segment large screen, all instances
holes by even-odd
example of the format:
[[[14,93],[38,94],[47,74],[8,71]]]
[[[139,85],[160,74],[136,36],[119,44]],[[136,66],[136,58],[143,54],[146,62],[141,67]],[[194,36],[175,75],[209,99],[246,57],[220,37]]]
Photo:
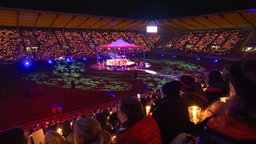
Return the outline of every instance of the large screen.
[[[147,26],[147,33],[157,33],[157,26]]]

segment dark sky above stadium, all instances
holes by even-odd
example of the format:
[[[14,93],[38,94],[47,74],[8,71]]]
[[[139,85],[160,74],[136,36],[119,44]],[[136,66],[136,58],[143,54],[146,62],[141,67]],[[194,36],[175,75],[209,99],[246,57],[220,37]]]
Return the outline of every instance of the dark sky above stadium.
[[[134,19],[155,20],[169,18],[175,18],[208,14],[225,12],[229,11],[244,10],[254,8],[256,8],[256,0],[1,0],[0,5],[2,7],[9,7],[27,9],[41,10],[74,13],[78,13],[92,15],[106,16],[126,18]]]

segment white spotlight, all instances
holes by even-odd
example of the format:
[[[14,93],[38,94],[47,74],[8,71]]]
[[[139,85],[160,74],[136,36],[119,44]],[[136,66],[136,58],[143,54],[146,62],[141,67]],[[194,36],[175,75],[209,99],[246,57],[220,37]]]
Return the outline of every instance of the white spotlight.
[[[158,31],[157,26],[155,22],[151,21],[147,26],[147,33],[157,33]]]

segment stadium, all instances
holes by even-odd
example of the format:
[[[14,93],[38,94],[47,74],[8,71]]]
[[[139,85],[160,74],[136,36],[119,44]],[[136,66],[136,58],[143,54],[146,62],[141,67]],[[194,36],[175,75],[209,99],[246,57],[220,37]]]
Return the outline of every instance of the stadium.
[[[138,2],[132,1],[124,3],[112,0],[97,6],[98,1],[65,1],[61,2],[40,1],[36,2],[24,1],[7,1],[1,4],[0,11],[0,120],[0,131],[15,127],[21,127],[28,131],[34,131],[52,126],[58,127],[65,121],[71,121],[84,115],[95,116],[98,112],[105,111],[111,112],[115,109],[120,98],[127,97],[146,97],[153,94],[160,86],[169,81],[178,79],[182,75],[188,74],[194,77],[199,82],[203,81],[209,71],[216,70],[223,71],[227,65],[248,57],[255,57],[256,49],[256,3],[239,1],[229,2],[223,2],[223,5],[218,7],[219,1],[208,3],[202,1],[195,3],[190,2],[185,6],[178,2],[173,6],[166,7],[164,2],[142,1]],[[108,45],[120,39],[131,45],[113,46]],[[150,25],[157,26],[157,32],[148,33],[145,28]],[[181,10],[177,10],[179,4]]]

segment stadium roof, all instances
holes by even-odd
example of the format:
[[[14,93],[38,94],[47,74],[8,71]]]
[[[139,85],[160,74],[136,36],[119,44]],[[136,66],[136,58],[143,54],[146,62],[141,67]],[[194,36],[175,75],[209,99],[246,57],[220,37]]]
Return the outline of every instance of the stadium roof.
[[[226,1],[215,0],[214,2],[205,2],[205,0],[199,0],[191,2],[190,0],[174,0],[167,3],[160,0],[156,2],[152,0],[143,0],[139,1],[131,0],[130,1],[114,0],[103,1],[97,0],[64,0],[60,1],[54,0],[50,1],[46,0],[42,1],[20,0],[9,0],[5,2],[1,2],[0,15],[0,26],[26,27],[43,28],[53,28],[90,29],[113,30],[145,31],[148,23],[154,21],[159,28],[159,32],[178,31],[200,30],[223,29],[242,29],[255,28],[256,24],[256,1],[247,0],[247,1],[240,0]]]

